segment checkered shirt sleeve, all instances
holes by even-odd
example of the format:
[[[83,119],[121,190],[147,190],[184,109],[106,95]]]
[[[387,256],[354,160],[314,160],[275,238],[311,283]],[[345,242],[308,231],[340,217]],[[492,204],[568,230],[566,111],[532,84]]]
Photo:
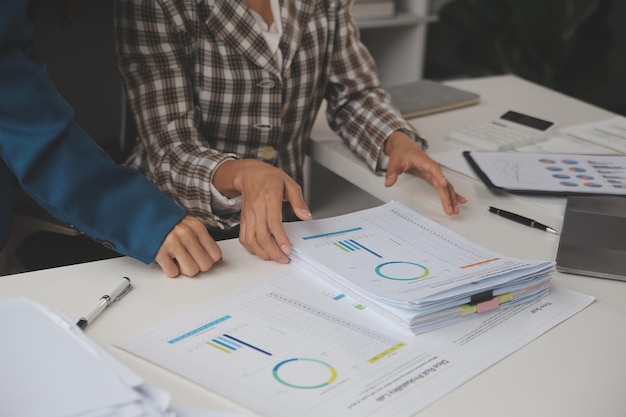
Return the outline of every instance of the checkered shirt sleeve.
[[[243,0],[116,0],[116,31],[118,60],[127,95],[138,126],[139,141],[129,163],[143,172],[191,214],[201,218],[209,225],[236,225],[239,221],[238,214],[223,218],[212,212],[209,182],[218,165],[229,158],[256,158],[276,166],[302,184],[306,145],[320,106],[325,99],[329,124],[349,147],[375,172],[381,172],[382,148],[385,140],[393,131],[401,129],[412,135],[412,128],[391,104],[389,97],[380,84],[373,59],[360,41],[357,27],[351,17],[351,0],[281,1],[281,16],[284,32],[279,45],[283,59],[279,64],[275,62]]]

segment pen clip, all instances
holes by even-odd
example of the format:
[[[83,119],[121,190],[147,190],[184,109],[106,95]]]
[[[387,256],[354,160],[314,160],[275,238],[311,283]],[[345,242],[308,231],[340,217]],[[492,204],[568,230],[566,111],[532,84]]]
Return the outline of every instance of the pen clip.
[[[111,301],[117,301],[124,297],[133,287],[131,281],[130,283],[130,279],[127,286],[114,300]]]

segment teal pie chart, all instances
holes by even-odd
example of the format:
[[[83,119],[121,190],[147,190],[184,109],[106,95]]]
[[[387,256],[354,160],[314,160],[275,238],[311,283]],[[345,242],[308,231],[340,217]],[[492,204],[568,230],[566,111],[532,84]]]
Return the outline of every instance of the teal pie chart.
[[[378,265],[375,269],[376,274],[381,277],[386,279],[400,281],[408,281],[421,279],[429,275],[429,269],[421,264],[405,261],[390,261]]]
[[[272,373],[274,378],[280,383],[291,388],[302,389],[315,389],[325,387],[333,383],[337,377],[337,372],[335,368],[327,363],[317,359],[307,358],[291,358],[283,361],[274,366]]]

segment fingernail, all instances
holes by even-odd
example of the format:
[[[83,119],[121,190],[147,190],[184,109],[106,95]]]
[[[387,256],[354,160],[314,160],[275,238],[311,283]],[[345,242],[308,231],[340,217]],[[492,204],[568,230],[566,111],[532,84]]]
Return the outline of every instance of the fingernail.
[[[290,249],[287,245],[283,245],[282,244],[281,249],[286,255],[289,255],[290,251]]]
[[[311,218],[312,216],[311,212],[305,209],[299,209],[298,211],[302,217],[304,217]]]

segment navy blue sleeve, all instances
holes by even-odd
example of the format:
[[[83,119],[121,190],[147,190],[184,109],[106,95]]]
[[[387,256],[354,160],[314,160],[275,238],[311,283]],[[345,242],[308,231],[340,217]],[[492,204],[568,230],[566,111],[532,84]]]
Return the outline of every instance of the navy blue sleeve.
[[[165,237],[186,213],[140,173],[130,168],[117,165],[74,121],[73,111],[53,86],[42,64],[28,55],[32,40],[32,25],[26,16],[27,0],[1,0],[0,5],[0,157],[19,182],[24,191],[59,220],[73,225],[82,232],[96,239],[111,242],[118,253],[134,257],[148,263],[153,260]]]

